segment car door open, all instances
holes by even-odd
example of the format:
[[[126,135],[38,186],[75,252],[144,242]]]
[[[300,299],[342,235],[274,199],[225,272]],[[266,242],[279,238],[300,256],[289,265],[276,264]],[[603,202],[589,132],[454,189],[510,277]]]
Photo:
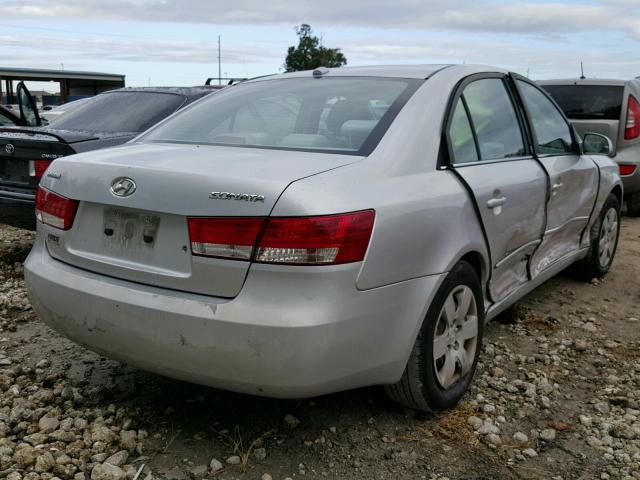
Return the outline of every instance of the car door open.
[[[550,193],[547,205],[547,218],[543,242],[532,257],[531,272],[533,278],[551,265],[579,249],[581,237],[590,217],[595,200],[599,178],[597,169],[593,168],[593,161],[588,157],[580,154],[578,145],[568,121],[543,91],[525,79],[513,76],[529,120],[536,155],[549,176],[550,186]]]
[[[27,126],[40,126],[42,123],[38,113],[36,104],[32,96],[23,81],[17,85],[16,91],[19,105],[21,121],[22,125]]]
[[[489,284],[489,293],[493,301],[498,302],[529,280],[529,259],[541,241],[545,223],[545,209],[547,190],[547,177],[542,167],[529,153],[524,137],[520,119],[515,109],[503,74],[490,77],[471,79],[462,86],[447,127],[451,161],[454,171],[465,184],[474,199],[483,224],[491,256],[491,276]]]

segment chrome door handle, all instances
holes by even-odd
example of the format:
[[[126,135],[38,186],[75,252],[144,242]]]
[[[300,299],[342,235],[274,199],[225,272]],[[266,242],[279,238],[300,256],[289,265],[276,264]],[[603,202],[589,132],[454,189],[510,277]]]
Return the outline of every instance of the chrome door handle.
[[[554,196],[558,193],[558,189],[559,190],[563,187],[563,183],[560,181],[559,181],[551,186],[551,195]]]
[[[487,201],[487,207],[491,209],[502,206],[506,203],[507,198],[503,196],[504,197],[493,198]]]

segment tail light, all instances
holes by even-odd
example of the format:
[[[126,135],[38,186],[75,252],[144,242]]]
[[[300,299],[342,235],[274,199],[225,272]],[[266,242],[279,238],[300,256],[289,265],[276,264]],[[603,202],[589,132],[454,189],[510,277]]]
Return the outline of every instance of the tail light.
[[[626,120],[624,136],[625,140],[631,140],[636,138],[640,136],[640,105],[636,99],[631,94],[628,99],[627,112],[627,116]]]
[[[633,174],[636,170],[636,166],[634,165],[619,165],[619,169],[620,175],[624,176]]]
[[[305,265],[324,264],[335,264],[355,262],[363,260],[371,235],[374,218],[374,211],[365,211],[341,215],[295,218],[277,218],[269,219],[259,245],[256,257],[256,262]]]
[[[36,218],[42,223],[64,230],[71,229],[79,201],[69,199],[48,190],[42,187],[38,187],[36,194]]]
[[[232,259],[251,260],[255,262],[296,265],[323,265],[338,264],[362,261],[368,247],[375,216],[373,209],[347,214],[307,217],[229,219],[225,218],[189,218],[188,222],[191,245],[193,254]]]
[[[188,225],[192,253],[196,255],[243,260],[250,260],[257,237],[262,229],[264,222],[264,218],[188,218]]]
[[[48,167],[52,162],[52,160],[29,160],[29,176],[32,177],[39,178],[43,177],[45,172]]]

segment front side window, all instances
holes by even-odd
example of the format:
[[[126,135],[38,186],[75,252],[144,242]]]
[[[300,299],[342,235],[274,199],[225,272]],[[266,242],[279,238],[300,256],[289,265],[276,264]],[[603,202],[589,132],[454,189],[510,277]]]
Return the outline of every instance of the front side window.
[[[294,78],[249,82],[226,89],[186,109],[140,138],[141,142],[184,143],[235,146],[358,154],[368,154],[376,145],[397,113],[422,81],[409,79],[352,77]]]
[[[522,96],[530,118],[537,141],[537,150],[539,154],[549,155],[570,153],[574,151],[573,144],[573,139],[570,128],[562,115],[552,102],[537,88],[530,84],[521,80],[517,80]]]
[[[473,127],[475,131],[482,160],[501,159],[525,156],[525,148],[522,134],[514,107],[503,80],[496,78],[488,78],[475,81],[467,86],[462,93],[467,105]]]

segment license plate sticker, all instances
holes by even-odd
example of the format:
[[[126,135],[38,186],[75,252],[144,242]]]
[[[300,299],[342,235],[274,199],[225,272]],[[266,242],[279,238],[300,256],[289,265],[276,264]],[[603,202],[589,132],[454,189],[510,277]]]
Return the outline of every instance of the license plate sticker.
[[[107,208],[104,213],[104,220],[102,236],[106,244],[114,248],[139,249],[152,249],[156,242],[159,229],[160,217],[146,213],[112,208]]]

